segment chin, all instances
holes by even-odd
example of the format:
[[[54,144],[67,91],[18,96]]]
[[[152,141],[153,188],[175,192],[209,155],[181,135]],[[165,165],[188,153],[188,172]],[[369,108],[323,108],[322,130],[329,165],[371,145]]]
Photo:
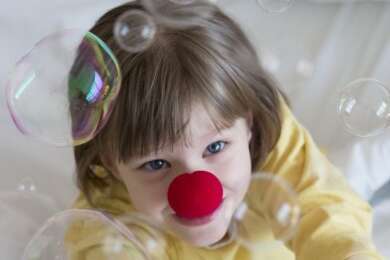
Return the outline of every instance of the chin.
[[[180,237],[188,243],[194,246],[199,247],[204,247],[209,246],[221,240],[225,235],[227,231],[227,227],[222,227],[222,224],[221,227],[214,227],[209,229],[211,230],[204,230],[201,232],[196,232],[182,233]]]
[[[221,240],[225,235],[228,230],[230,221],[233,213],[234,205],[234,201],[228,197],[223,200],[223,202],[220,207],[213,213],[209,216],[196,220],[184,220],[178,217],[174,214],[168,214],[166,220],[169,227],[170,225],[170,231],[174,233],[177,237],[194,246],[199,247],[203,247],[211,245]]]

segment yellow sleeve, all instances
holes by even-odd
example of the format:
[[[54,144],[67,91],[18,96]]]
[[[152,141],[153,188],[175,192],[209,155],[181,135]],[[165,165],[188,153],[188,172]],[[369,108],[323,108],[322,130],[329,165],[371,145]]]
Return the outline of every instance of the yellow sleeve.
[[[132,225],[129,231],[133,237],[137,237],[137,240],[129,240],[124,234],[125,231],[119,232],[117,225],[112,225],[112,220],[108,221],[102,214],[101,218],[95,217],[91,218],[83,217],[79,218],[75,217],[68,225],[64,239],[64,245],[70,260],[140,260],[147,259],[145,252],[147,246],[154,246],[151,244],[139,244],[143,238],[149,238],[143,235],[150,228],[143,224]],[[92,198],[96,204],[95,206],[117,216],[124,216],[135,211],[128,197],[125,186],[118,182],[114,182],[110,194],[105,190],[94,189],[92,193]],[[160,245],[166,240],[159,241],[159,247],[154,247],[152,251],[153,256],[158,255],[157,259],[170,259],[171,250],[164,242],[165,248]],[[84,195],[80,193],[72,208],[81,209],[94,209]],[[164,237],[158,239],[168,239]]]
[[[281,135],[276,145],[259,170],[275,174],[287,180],[298,194],[298,201],[301,208],[301,220],[297,231],[293,238],[285,244],[295,253],[296,260],[345,260],[355,256],[360,256],[373,260],[384,259],[376,251],[371,238],[372,213],[369,204],[364,201],[352,190],[339,170],[327,160],[326,156],[320,151],[305,128],[299,124],[286,104],[282,102],[281,106],[282,116],[282,128]]]
[[[92,219],[85,219],[81,220],[76,220],[72,222],[65,236],[65,244],[68,255],[67,259],[76,260],[128,260],[132,259],[139,260],[145,259],[140,250],[112,227],[101,221]]]

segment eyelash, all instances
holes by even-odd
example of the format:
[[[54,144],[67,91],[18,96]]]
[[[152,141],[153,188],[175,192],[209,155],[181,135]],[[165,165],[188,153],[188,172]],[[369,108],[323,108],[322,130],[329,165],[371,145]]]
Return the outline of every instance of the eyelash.
[[[160,159],[154,159],[156,160],[149,161],[140,166],[140,169],[143,170],[153,172],[155,172],[163,169],[164,168],[156,169],[146,169],[146,165],[147,167],[150,163],[158,161],[162,161],[169,164],[167,161]],[[206,150],[208,150],[208,146],[209,147],[214,144],[219,143],[223,143],[223,146],[220,151],[216,152],[217,153],[212,153],[211,156],[219,154],[225,150],[227,145],[230,143],[226,141],[219,140],[219,141],[214,142],[210,144],[206,147]]]

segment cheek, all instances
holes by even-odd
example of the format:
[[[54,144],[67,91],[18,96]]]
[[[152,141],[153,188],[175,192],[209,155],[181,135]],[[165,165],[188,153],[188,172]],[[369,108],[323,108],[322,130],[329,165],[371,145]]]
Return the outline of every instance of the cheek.
[[[128,177],[123,179],[128,191],[131,202],[137,211],[156,217],[156,216],[166,204],[166,189],[162,185],[157,183],[149,184],[143,183],[132,176],[133,177]]]
[[[218,176],[222,182],[225,186],[234,190],[242,190],[246,186],[251,176],[251,162],[249,150],[248,146],[240,145],[231,150],[226,156],[223,161],[218,164],[218,169],[216,169]]]

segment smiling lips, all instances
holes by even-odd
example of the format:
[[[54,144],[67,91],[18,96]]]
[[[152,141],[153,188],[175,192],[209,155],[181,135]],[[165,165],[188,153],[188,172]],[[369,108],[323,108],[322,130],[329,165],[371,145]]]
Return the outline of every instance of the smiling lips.
[[[212,221],[222,208],[223,202],[222,202],[218,208],[214,210],[211,214],[208,215],[203,217],[190,219],[186,218],[180,217],[176,214],[174,214],[172,215],[174,219],[178,221],[180,223],[187,226],[198,226],[206,224]]]
[[[223,191],[222,184],[215,175],[207,171],[196,171],[191,174],[187,173],[182,174],[176,177],[171,183],[168,190],[168,201],[170,206],[176,213],[175,218],[180,222],[187,225],[200,225],[209,222],[220,208],[223,200]]]

